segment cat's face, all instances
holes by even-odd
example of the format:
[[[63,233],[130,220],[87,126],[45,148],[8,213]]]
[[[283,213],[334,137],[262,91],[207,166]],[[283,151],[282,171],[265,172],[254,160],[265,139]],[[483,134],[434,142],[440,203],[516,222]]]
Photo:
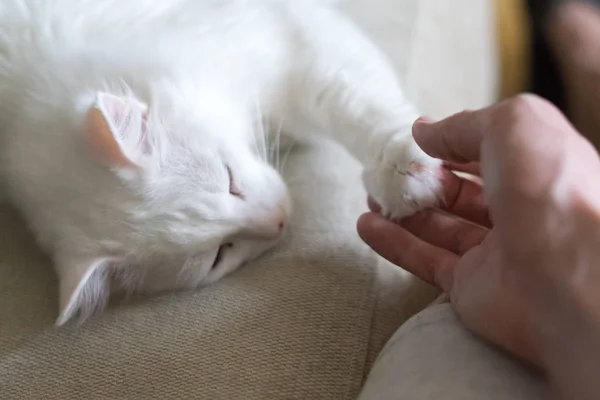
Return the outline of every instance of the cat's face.
[[[77,312],[88,313],[108,296],[109,287],[150,292],[192,287],[214,282],[275,245],[283,236],[291,210],[291,205],[286,186],[277,171],[256,151],[252,138],[252,125],[244,121],[224,121],[219,119],[169,118],[154,114],[136,100],[101,94],[86,116],[85,137],[92,151],[92,161],[114,178],[108,187],[89,189],[105,191],[96,195],[104,201],[90,204],[89,215],[107,214],[106,218],[95,219],[95,226],[78,226],[82,230],[89,229],[97,250],[81,265],[81,256],[76,266],[57,260],[61,283],[61,316],[58,323],[64,323]]]

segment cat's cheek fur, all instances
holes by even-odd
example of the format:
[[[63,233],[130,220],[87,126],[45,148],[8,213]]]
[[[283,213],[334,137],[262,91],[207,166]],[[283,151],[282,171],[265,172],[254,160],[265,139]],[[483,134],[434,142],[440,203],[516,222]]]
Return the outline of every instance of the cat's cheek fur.
[[[441,181],[442,162],[427,155],[418,147],[409,133],[399,133],[389,139],[379,155],[366,165],[363,174],[363,180],[366,190],[381,207],[381,212],[385,217],[396,219],[406,217],[427,208],[440,205],[443,201],[443,189]]]

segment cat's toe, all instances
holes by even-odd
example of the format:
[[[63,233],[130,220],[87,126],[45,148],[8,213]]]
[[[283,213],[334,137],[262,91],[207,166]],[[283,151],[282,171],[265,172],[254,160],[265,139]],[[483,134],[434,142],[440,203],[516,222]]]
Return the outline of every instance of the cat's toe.
[[[390,219],[398,219],[412,215],[421,210],[440,204],[443,198],[442,177],[442,162],[422,154],[418,154],[407,160],[406,157],[386,158],[374,168],[367,168],[364,173],[363,178],[366,189],[371,196],[381,207],[381,214]]]

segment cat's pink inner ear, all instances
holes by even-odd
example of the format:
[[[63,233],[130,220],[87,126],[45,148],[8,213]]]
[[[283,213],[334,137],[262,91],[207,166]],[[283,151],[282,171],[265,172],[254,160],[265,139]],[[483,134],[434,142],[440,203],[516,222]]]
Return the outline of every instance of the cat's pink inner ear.
[[[144,150],[148,148],[146,126],[146,107],[141,103],[129,98],[123,98],[105,93],[99,93],[93,106],[89,109],[86,117],[85,126],[86,139],[94,154],[103,162],[111,167],[134,168],[138,166],[145,152]]]
[[[107,280],[106,268],[110,265],[110,260],[105,258],[96,258],[74,257],[76,258],[61,259],[59,267],[59,315],[55,325],[60,326],[71,320],[79,313],[85,317],[89,315],[99,308],[103,307],[108,297],[108,292],[109,288]]]

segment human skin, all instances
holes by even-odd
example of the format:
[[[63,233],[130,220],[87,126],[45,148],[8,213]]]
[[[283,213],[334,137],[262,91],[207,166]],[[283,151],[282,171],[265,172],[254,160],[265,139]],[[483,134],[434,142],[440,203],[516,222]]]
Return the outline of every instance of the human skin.
[[[481,110],[463,112],[438,122],[420,118],[413,127],[414,137],[423,150],[432,156],[447,161],[449,170],[445,174],[445,201],[443,207],[424,211],[401,221],[388,221],[377,213],[379,207],[370,201],[371,212],[359,217],[358,231],[363,240],[384,257],[447,293],[457,316],[474,333],[544,371],[560,396],[571,399],[597,398],[600,388],[596,375],[600,367],[600,286],[600,161],[592,145],[580,135],[559,111],[549,103],[532,95],[523,95]],[[483,184],[457,177],[450,169],[480,172]]]

